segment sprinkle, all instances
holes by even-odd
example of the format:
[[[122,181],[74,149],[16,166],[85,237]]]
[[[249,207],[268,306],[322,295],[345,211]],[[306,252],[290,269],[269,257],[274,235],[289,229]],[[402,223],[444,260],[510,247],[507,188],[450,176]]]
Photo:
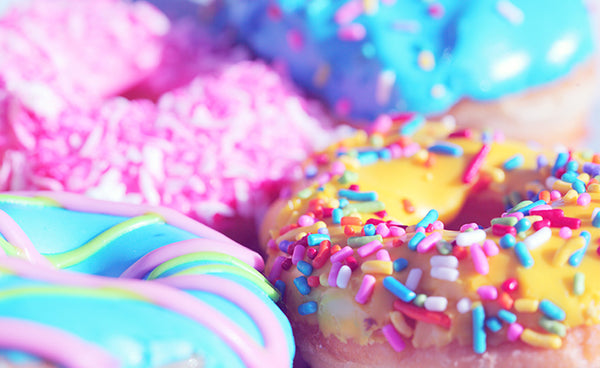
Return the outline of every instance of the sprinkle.
[[[394,309],[402,313],[407,317],[415,320],[438,325],[448,330],[451,326],[451,320],[445,313],[439,312],[429,311],[423,308],[404,302],[400,300],[395,300],[393,304]]]
[[[353,255],[354,251],[353,248],[349,247],[350,246],[346,246],[332,255],[331,254],[330,260],[332,263],[337,262],[341,262],[351,255]]]
[[[546,299],[542,299],[539,304],[539,310],[546,316],[551,319],[561,321],[565,320],[567,314],[559,307],[557,305]]]
[[[405,284],[405,286],[409,289],[415,291],[417,288],[420,282],[423,273],[422,269],[418,268],[414,268],[409,271]]]
[[[310,293],[311,289],[308,284],[307,279],[305,276],[299,276],[293,280],[293,282],[299,292],[303,295],[307,295]]]
[[[560,152],[558,154],[551,172],[552,176],[556,176],[557,171],[563,167],[567,164],[569,158],[569,154],[566,152]]]
[[[517,319],[517,316],[513,313],[505,309],[500,309],[498,312],[498,317],[502,320],[510,324],[515,323]]]
[[[392,311],[390,314],[390,319],[396,330],[403,336],[408,338],[412,337],[413,333],[413,329],[407,322],[404,316],[401,312],[397,311]]]
[[[375,235],[371,236],[361,236],[351,237],[347,239],[347,242],[348,246],[355,248],[360,247],[374,241],[383,242],[383,238],[379,235]]]
[[[507,171],[511,171],[521,167],[522,166],[524,162],[524,158],[522,154],[516,154],[503,163],[503,168]]]
[[[343,226],[349,225],[356,226],[362,226],[363,224],[361,219],[357,217],[351,216],[345,216],[340,218],[340,223]]]
[[[482,246],[484,252],[486,256],[491,257],[495,256],[499,253],[499,249],[495,242],[490,239],[486,239],[488,240],[485,240]]]
[[[469,298],[465,297],[462,297],[457,303],[457,307],[456,305],[457,310],[460,314],[464,314],[470,311],[471,309],[471,302]]]
[[[448,255],[452,253],[452,246],[450,242],[443,240],[436,242],[436,248],[439,254],[440,253],[442,255]]]
[[[403,124],[400,130],[400,135],[404,136],[408,136],[413,135],[416,131],[422,127],[425,122],[425,119],[423,115],[418,114],[414,114],[407,122]]]
[[[513,342],[518,340],[523,332],[524,329],[523,326],[518,323],[511,323],[508,328],[507,331],[507,338],[508,340]]]
[[[510,235],[514,237],[517,233],[515,228],[511,226],[503,225],[499,224],[495,224],[493,225],[492,226],[492,234],[498,236]]]
[[[509,293],[515,292],[518,289],[519,285],[518,281],[514,278],[508,278],[503,282],[501,286],[502,290],[503,290]]]
[[[307,262],[302,260],[297,263],[297,268],[300,272],[306,276],[310,276],[311,275],[313,270],[313,266]]]
[[[434,69],[435,67],[436,62],[435,61],[435,57],[431,51],[427,50],[423,50],[418,54],[417,58],[417,62],[420,68],[425,71],[430,71]]]
[[[541,317],[538,322],[541,327],[550,333],[562,337],[566,336],[566,326],[563,324],[557,321],[549,319],[546,317]]]
[[[368,275],[364,275],[361,285],[355,297],[356,302],[360,304],[365,304],[370,300],[373,293],[375,282],[376,284],[376,279],[374,276],[366,274]]]
[[[491,146],[488,144],[483,144],[479,152],[475,155],[469,164],[463,175],[463,182],[468,184],[473,182],[477,176],[482,167],[485,160],[491,149]]]
[[[572,234],[572,230],[568,227],[562,227],[559,232],[559,236],[564,239],[568,239],[571,238]]]
[[[323,241],[326,240],[330,241],[330,239],[329,235],[325,234],[311,234],[307,236],[308,245],[310,246],[314,246],[319,244]]]
[[[272,285],[278,290],[279,294],[283,296],[285,294],[286,286],[285,282],[281,281],[283,280],[278,280]]]
[[[375,274],[390,275],[394,272],[393,263],[389,261],[371,260],[372,261],[367,261],[361,264],[361,271],[364,273]]]
[[[522,242],[517,242],[514,248],[515,249],[515,253],[519,261],[523,267],[528,268],[532,267],[534,265],[534,261],[526,245]]]
[[[489,266],[487,258],[482,248],[479,245],[475,244],[470,247],[470,252],[473,264],[475,269],[479,274],[483,275],[487,275],[489,272]]]
[[[484,230],[479,229],[472,231],[459,233],[456,238],[456,244],[460,246],[469,246],[476,243],[481,243],[485,240],[487,235]]]
[[[521,218],[523,219],[519,220],[515,226],[516,229],[518,233],[524,232],[524,231],[528,230],[531,226],[531,222],[526,218]]]
[[[502,326],[502,324],[500,320],[496,317],[490,317],[485,320],[485,324],[488,329],[493,332],[497,332],[501,330]]]
[[[549,241],[552,236],[552,230],[547,227],[542,228],[524,239],[523,242],[528,250],[533,250],[544,244]]]
[[[515,300],[514,307],[518,312],[525,313],[532,313],[537,311],[539,306],[539,301],[534,299],[530,299],[523,298]]]
[[[374,240],[362,246],[357,249],[357,253],[363,258],[364,258],[376,252],[382,248],[383,244],[378,240]]]
[[[342,263],[338,262],[333,262],[328,277],[327,282],[328,280],[328,285],[332,287],[336,287],[337,285],[337,280],[338,274],[340,270],[342,267]]]
[[[413,205],[410,200],[405,198],[405,199],[402,200],[403,207],[405,212],[409,214],[410,214],[414,213],[415,209]]]
[[[421,241],[419,243],[417,247],[417,251],[420,253],[425,253],[427,252],[434,247],[437,242],[442,239],[442,233],[438,232],[433,232],[435,233],[432,233],[426,237]]]
[[[446,155],[457,157],[463,156],[463,148],[455,144],[448,142],[439,142],[429,147],[427,151],[434,153]]]
[[[340,269],[337,276],[336,281],[337,288],[338,287],[344,289],[348,286],[349,281],[351,277],[352,272],[351,268],[347,265],[343,265]]]
[[[575,267],[579,266],[584,257],[589,245],[591,239],[591,235],[590,233],[586,231],[582,231],[579,236],[584,239],[584,246],[579,249],[572,254],[569,258],[569,264],[574,267]]]
[[[432,209],[425,215],[423,219],[416,224],[416,228],[423,227],[423,228],[427,228],[427,227],[438,219],[439,215],[438,211],[434,209]]]
[[[413,291],[409,289],[397,280],[391,276],[388,276],[383,279],[383,286],[392,293],[403,301],[408,302],[412,301],[416,296],[416,295]]]
[[[515,217],[511,216],[506,216],[508,217],[501,217],[492,219],[491,222],[492,225],[498,224],[503,225],[510,226],[512,227],[516,225],[519,220]]]
[[[298,306],[298,313],[301,315],[308,315],[316,313],[318,307],[317,303],[313,301],[309,301]]]
[[[330,241],[326,240],[320,243],[318,252],[312,262],[313,268],[318,269],[324,266],[327,261],[330,257],[331,251],[331,245]]]
[[[519,212],[525,215],[530,215],[529,211],[539,206],[545,205],[547,203],[546,202],[542,200],[538,200],[534,202],[530,201],[523,201],[518,205],[513,208],[509,213],[512,213]]]
[[[559,349],[562,345],[562,341],[560,337],[555,335],[542,334],[526,328],[523,331],[520,337],[522,341],[530,345],[543,348]]]
[[[394,351],[399,352],[403,351],[405,348],[405,342],[397,331],[392,324],[387,324],[381,329],[385,337]]]
[[[384,261],[391,262],[391,258],[389,253],[387,250],[383,249],[380,250],[376,252],[376,259],[380,261]]]
[[[423,232],[416,232],[413,237],[409,240],[408,244],[408,248],[411,250],[415,251],[417,249],[418,245],[426,236]]]
[[[427,295],[423,294],[417,294],[417,295],[413,301],[413,304],[418,307],[424,307],[425,301],[427,299]]]
[[[320,286],[320,283],[319,276],[310,276],[307,278],[307,282],[310,287],[313,288]]]
[[[388,226],[384,223],[381,223],[377,225],[376,230],[376,234],[380,235],[384,238],[390,235],[390,230]]]
[[[596,213],[593,217],[592,224],[593,227],[600,228],[600,211],[596,211]]]
[[[356,201],[373,201],[377,200],[377,193],[375,192],[361,192],[345,189],[340,189],[338,192],[338,196],[349,200]]]
[[[445,297],[435,296],[428,296],[424,302],[424,306],[428,311],[441,312],[445,311],[447,307],[448,303],[447,299]]]
[[[487,337],[484,328],[485,317],[485,313],[484,309],[482,305],[479,305],[472,309],[472,326],[473,344],[473,348],[474,352],[478,354],[482,354],[486,351],[487,347],[486,340]]]
[[[574,276],[573,283],[573,289],[574,295],[580,296],[581,294],[582,296],[585,291],[585,274],[584,274],[580,272],[576,272]]]
[[[353,203],[349,204],[343,208],[343,212],[344,216],[354,213],[373,213],[385,210],[385,205],[379,201],[367,201],[363,202]]]
[[[430,275],[433,278],[449,281],[453,282],[457,280],[459,275],[459,271],[457,269],[444,267],[433,267],[435,268],[431,268]]]
[[[495,287],[490,285],[485,285],[487,286],[482,286],[477,289],[477,293],[478,293],[482,300],[496,300],[498,296],[498,292],[496,288]]]
[[[286,258],[282,256],[278,256],[275,260],[272,267],[268,278],[271,283],[275,282],[276,280],[280,278],[282,270],[282,264]]]
[[[408,260],[404,258],[397,258],[393,263],[394,272],[399,272],[405,269],[408,265]]]
[[[454,256],[451,255],[447,256],[439,256],[437,255],[430,258],[430,265],[433,267],[440,267],[457,268],[458,266],[458,259]]]
[[[301,261],[304,257],[306,253],[306,247],[302,245],[296,245],[294,248],[292,256],[292,264],[297,265],[299,261]]]

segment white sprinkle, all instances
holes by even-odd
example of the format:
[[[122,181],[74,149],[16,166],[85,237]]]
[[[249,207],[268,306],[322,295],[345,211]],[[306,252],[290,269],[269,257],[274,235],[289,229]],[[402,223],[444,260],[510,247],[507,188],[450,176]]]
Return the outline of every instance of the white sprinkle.
[[[508,0],[500,0],[497,4],[497,9],[500,14],[513,24],[517,25],[523,23],[524,19],[524,14],[522,10]]]
[[[390,70],[385,70],[380,72],[378,77],[376,91],[376,101],[379,105],[384,106],[389,102],[394,84],[395,84],[396,76],[395,72]]]
[[[344,289],[348,286],[349,280],[350,280],[352,271],[350,267],[346,265],[343,265],[340,269],[337,276],[336,283],[337,287]]]
[[[552,231],[550,227],[543,227],[537,231],[523,240],[524,243],[529,250],[533,250],[537,248],[545,243],[550,239],[552,235]]]
[[[460,246],[469,246],[476,243],[481,243],[485,240],[487,235],[484,230],[479,229],[477,230],[459,233],[456,238],[456,244]]]
[[[160,200],[161,198],[159,193],[150,174],[142,167],[139,174],[139,184],[141,191],[145,197],[148,203],[152,205],[156,205],[160,204]]]
[[[409,290],[415,291],[417,288],[420,282],[423,273],[422,269],[418,268],[414,268],[409,271],[409,272],[405,285]]]
[[[464,297],[457,302],[457,307],[456,305],[457,311],[461,314],[463,314],[469,312],[471,309],[471,302],[469,298],[465,297]]]
[[[430,260],[430,265],[433,267],[438,267],[457,268],[458,266],[458,260],[455,256],[451,255],[443,256],[445,255],[435,255],[437,256],[433,256]]]
[[[457,269],[444,267],[435,267],[431,269],[430,273],[431,277],[438,279],[449,281],[453,282],[457,280],[459,275],[459,271]]]
[[[442,312],[446,310],[448,303],[447,299],[445,297],[435,296],[429,296],[425,301],[424,306],[426,310],[437,312]]]

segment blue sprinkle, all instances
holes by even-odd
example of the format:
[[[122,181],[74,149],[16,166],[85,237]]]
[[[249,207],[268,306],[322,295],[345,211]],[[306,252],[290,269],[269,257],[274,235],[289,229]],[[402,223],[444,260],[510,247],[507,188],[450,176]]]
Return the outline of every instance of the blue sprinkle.
[[[317,303],[313,301],[309,301],[298,306],[298,313],[301,315],[307,315],[316,313],[317,309]]]
[[[416,298],[416,293],[409,289],[404,285],[393,277],[388,276],[383,279],[383,285],[386,289],[405,302],[409,302]]]
[[[528,218],[523,218],[517,222],[514,227],[515,227],[518,233],[523,232],[529,229],[531,226],[532,225]]]
[[[419,114],[415,114],[411,119],[401,126],[400,131],[400,135],[407,136],[413,135],[425,122],[425,120],[424,116]]]
[[[371,236],[375,235],[376,231],[376,229],[375,225],[371,224],[366,224],[363,228],[363,229],[365,236]]]
[[[587,251],[591,238],[591,234],[587,231],[583,231],[579,234],[585,239],[585,246],[580,249],[574,252],[569,258],[569,264],[574,267],[578,267],[583,259],[584,256]]]
[[[487,347],[486,340],[486,333],[484,329],[485,317],[485,311],[482,305],[480,305],[472,309],[473,348],[474,352],[478,354],[482,354],[486,351]]]
[[[566,166],[567,173],[568,172],[575,172],[578,170],[579,166],[578,162],[576,161],[569,161]]]
[[[594,217],[592,221],[592,226],[597,227],[595,228],[600,228],[600,211],[598,211],[598,213]]]
[[[505,170],[510,171],[519,168],[523,165],[524,161],[524,158],[522,154],[516,154],[504,162],[503,166]]]
[[[581,194],[586,192],[586,186],[584,182],[579,179],[577,179],[572,183],[572,187],[577,193]]]
[[[408,248],[413,251],[415,251],[419,243],[426,237],[424,233],[422,232],[417,232],[410,240],[408,244]]]
[[[340,198],[339,201],[339,208],[344,209],[342,208],[346,207],[349,203],[348,199],[344,198]]]
[[[292,246],[293,242],[289,240],[282,240],[279,244],[278,246],[281,251],[285,253],[289,253],[288,251],[291,244]]]
[[[309,263],[303,260],[299,260],[296,266],[299,271],[306,276],[310,276],[311,275],[313,270],[313,266]]]
[[[534,265],[534,261],[529,251],[526,246],[523,242],[517,242],[514,249],[518,259],[523,267],[528,268],[532,267]]]
[[[283,282],[283,281],[279,279],[275,281],[274,286],[279,292],[279,294],[283,296],[285,292],[286,286],[285,282]]]
[[[542,168],[547,166],[548,164],[548,160],[545,156],[540,154],[541,155],[538,155],[536,160],[537,166],[537,170],[539,170]]]
[[[293,280],[294,284],[300,293],[300,294],[304,295],[308,295],[310,293],[311,289],[309,285],[308,286],[307,278],[304,276],[299,276]]]
[[[515,237],[511,234],[505,234],[505,235],[501,237],[499,241],[499,245],[504,249],[506,249],[514,247],[516,243],[516,241]]]
[[[498,317],[502,320],[510,324],[515,323],[517,320],[517,316],[513,313],[505,309],[500,309],[498,312]]]
[[[319,228],[317,231],[318,234],[329,235],[329,229],[326,227],[321,227],[323,228]]]
[[[538,207],[536,206],[547,204],[544,200],[539,200],[534,202],[529,204],[530,205],[525,206],[514,212],[520,212],[524,214],[525,215],[529,215],[529,211],[535,207]]]
[[[335,224],[339,224],[341,223],[341,219],[343,216],[343,210],[340,208],[334,208],[332,212],[332,223]]]
[[[393,263],[393,268],[395,272],[399,272],[407,268],[408,264],[409,263],[407,259],[403,258],[397,258]]]
[[[459,157],[463,155],[463,148],[455,144],[447,142],[441,142],[433,145],[428,148],[429,152]]]
[[[437,220],[439,216],[439,213],[434,209],[432,209],[425,215],[423,219],[416,224],[416,228],[417,228],[421,227],[426,228],[431,224]]]
[[[568,171],[561,176],[560,180],[561,180],[568,183],[574,183],[577,179],[578,175],[576,172]]]
[[[340,189],[338,192],[338,196],[342,198],[347,198],[348,200],[357,201],[373,201],[377,200],[377,193],[375,192],[361,192],[345,189]]]
[[[392,156],[391,150],[387,148],[385,148],[380,150],[379,149],[378,153],[380,160],[387,161],[391,160]]]
[[[314,165],[310,165],[305,168],[305,177],[308,179],[314,178],[317,174],[318,172],[318,168]]]
[[[377,152],[375,151],[360,151],[362,152],[358,152],[357,158],[362,166],[364,166],[371,165],[375,163],[379,160],[379,156]]]
[[[552,175],[555,176],[557,171],[563,167],[567,163],[569,156],[570,155],[566,152],[562,152],[557,155],[557,156],[556,160],[552,169]]]
[[[496,317],[490,317],[485,320],[485,324],[488,329],[493,332],[497,332],[502,329],[502,324],[500,320]]]
[[[324,240],[330,240],[330,239],[329,235],[325,234],[320,234],[316,233],[318,234],[312,234],[308,235],[307,239],[308,243],[309,246],[313,246],[318,245]]]
[[[566,319],[566,313],[559,307],[547,299],[544,299],[540,301],[538,309],[547,317],[554,320],[563,321]]]

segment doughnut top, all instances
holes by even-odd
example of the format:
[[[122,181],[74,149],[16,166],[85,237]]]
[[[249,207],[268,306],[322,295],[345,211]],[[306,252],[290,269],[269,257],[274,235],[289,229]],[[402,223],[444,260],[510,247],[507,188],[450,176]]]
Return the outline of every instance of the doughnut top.
[[[264,266],[260,256],[212,230],[172,210],[164,208],[97,201],[66,193],[45,192],[11,193],[0,194],[0,347],[3,358],[15,363],[41,360],[64,367],[158,367],[194,359],[203,367],[259,367],[267,359],[273,359],[280,366],[290,366],[294,350],[289,324],[275,303],[280,297],[259,272]]]
[[[593,44],[587,11],[582,1],[505,0],[373,1],[351,0],[331,1],[261,0],[240,2],[227,0],[226,17],[239,31],[239,36],[263,57],[284,61],[294,79],[304,87],[323,98],[340,113],[356,118],[372,119],[382,112],[399,111],[420,111],[424,113],[442,113],[462,99],[489,100],[547,83],[566,75],[577,65],[590,58]]]
[[[490,346],[517,340],[530,345],[547,348],[560,348],[564,336],[573,327],[600,323],[600,260],[595,245],[600,239],[600,183],[600,156],[587,152],[540,153],[528,147],[468,130],[453,131],[448,124],[424,122],[415,115],[377,124],[371,133],[361,132],[313,158],[306,166],[307,179],[289,200],[283,200],[273,207],[264,228],[269,230],[267,273],[276,286],[286,284],[284,299],[294,319],[318,325],[324,335],[361,344],[387,343],[400,352],[408,343],[417,348],[446,345],[451,343],[472,344],[475,353],[482,353]],[[477,202],[480,210],[489,212],[493,200],[500,200],[505,192],[506,211],[480,223],[467,223],[448,231],[441,217],[453,218],[436,208],[460,207],[465,199]],[[429,190],[438,179],[441,187],[409,200],[413,208],[429,207],[417,216],[406,212],[403,196],[419,187]],[[376,176],[364,180],[366,173]]]

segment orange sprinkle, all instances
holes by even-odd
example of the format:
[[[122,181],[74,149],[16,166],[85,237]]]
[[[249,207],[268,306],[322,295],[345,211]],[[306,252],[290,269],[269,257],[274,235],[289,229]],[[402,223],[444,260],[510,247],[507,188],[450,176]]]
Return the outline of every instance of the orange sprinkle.
[[[549,191],[548,190],[544,190],[539,193],[539,199],[543,200],[547,203],[551,203],[551,196]]]
[[[313,268],[317,269],[323,267],[327,261],[328,261],[330,256],[330,252],[331,242],[327,240],[324,240],[320,243],[318,252],[313,261]]]
[[[352,216],[345,216],[341,218],[341,224],[342,226],[349,225],[362,226],[362,221],[360,218]]]
[[[402,201],[403,206],[406,213],[411,214],[415,212],[415,209],[412,203],[409,199],[405,198]]]
[[[452,250],[452,254],[459,260],[462,260],[466,258],[468,253],[467,249],[464,247],[460,246],[456,245],[458,246],[454,246]]]
[[[436,155],[430,152],[424,165],[426,166],[424,167],[431,168],[435,163],[436,159]]]
[[[355,231],[353,227],[349,225],[345,225],[347,226],[344,226],[344,234],[349,237],[355,235],[356,232]]]
[[[503,291],[502,291],[499,296],[497,300],[500,306],[502,306],[504,309],[509,310],[511,309],[514,303],[514,301],[512,297],[507,293]]]
[[[598,164],[600,163],[600,154],[597,153],[593,155],[592,160],[593,163]]]
[[[333,245],[330,249],[330,254],[332,255],[336,253],[341,250],[341,246],[338,244]]]
[[[399,311],[408,317],[416,320],[434,324],[438,325],[447,329],[449,329],[451,325],[451,319],[445,314],[441,312],[433,312],[421,307],[417,307],[416,305],[404,302],[399,299],[395,300],[393,305],[395,310]]]

